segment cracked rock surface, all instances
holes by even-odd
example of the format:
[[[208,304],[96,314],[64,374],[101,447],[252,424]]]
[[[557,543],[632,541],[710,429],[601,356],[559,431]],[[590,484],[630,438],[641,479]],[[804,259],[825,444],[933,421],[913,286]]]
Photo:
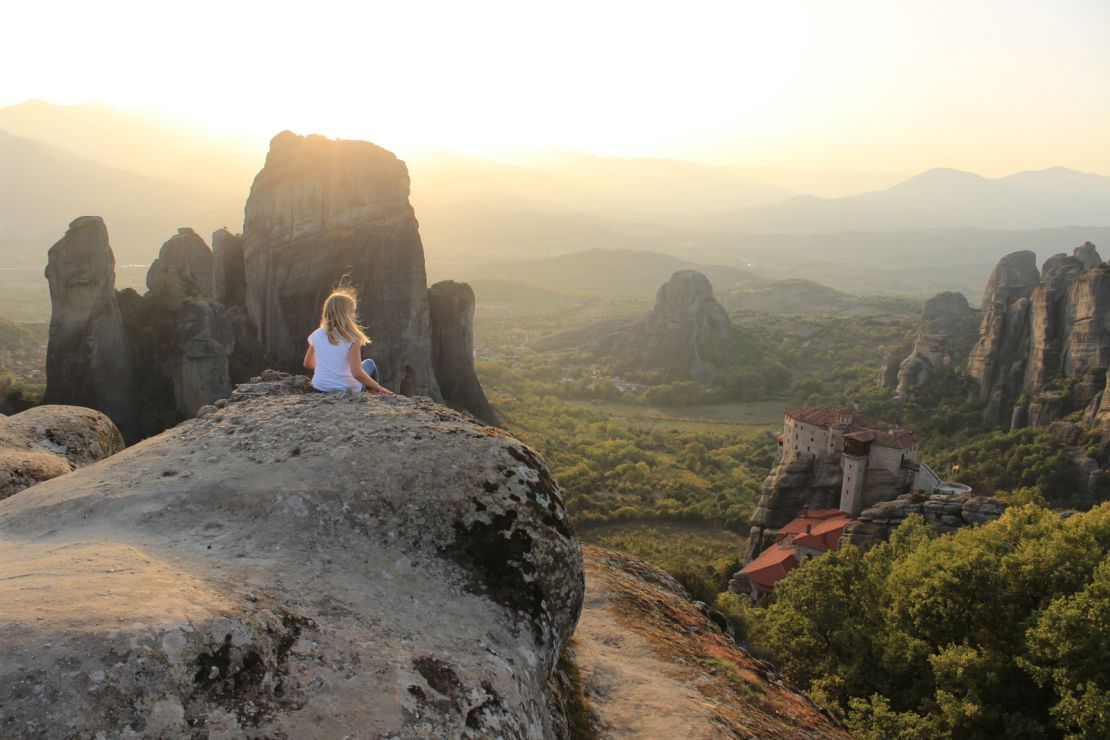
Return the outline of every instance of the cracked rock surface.
[[[584,591],[582,555],[550,473],[535,452],[499,430],[470,421],[428,400],[308,392],[306,379],[267,372],[180,426],[104,460],[0,501],[0,737],[106,736],[111,737],[553,737],[559,724],[551,719],[547,680],[578,618]]]

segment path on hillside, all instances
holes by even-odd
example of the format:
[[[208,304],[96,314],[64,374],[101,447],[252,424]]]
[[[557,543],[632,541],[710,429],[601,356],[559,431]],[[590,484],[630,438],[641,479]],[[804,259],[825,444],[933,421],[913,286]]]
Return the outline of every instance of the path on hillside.
[[[586,596],[573,643],[574,661],[580,672],[583,689],[594,724],[602,738],[666,738],[680,736],[685,740],[705,740],[727,737],[825,738],[849,736],[830,722],[816,707],[785,685],[769,666],[743,653],[681,594],[676,583],[662,572],[634,558],[588,546],[584,547],[586,570]]]

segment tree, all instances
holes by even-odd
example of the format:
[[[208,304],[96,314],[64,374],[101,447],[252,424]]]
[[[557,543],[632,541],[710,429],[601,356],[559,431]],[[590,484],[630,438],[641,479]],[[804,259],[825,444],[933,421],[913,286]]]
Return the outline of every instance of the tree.
[[[1040,685],[1052,687],[1058,699],[1050,711],[1072,737],[1110,738],[1110,661],[1107,656],[1107,647],[1110,643],[1110,560],[1104,559],[1095,572],[1090,584],[1077,593],[1056,599],[1048,606],[1027,635],[1029,654],[1020,662]]]

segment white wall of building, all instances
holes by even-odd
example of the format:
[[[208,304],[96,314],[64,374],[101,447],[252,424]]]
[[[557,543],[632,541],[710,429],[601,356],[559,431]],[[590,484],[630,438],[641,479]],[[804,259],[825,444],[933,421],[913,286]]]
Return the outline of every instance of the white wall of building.
[[[840,509],[854,516],[859,514],[862,509],[863,498],[862,494],[868,465],[869,458],[845,455],[841,457],[843,474]]]

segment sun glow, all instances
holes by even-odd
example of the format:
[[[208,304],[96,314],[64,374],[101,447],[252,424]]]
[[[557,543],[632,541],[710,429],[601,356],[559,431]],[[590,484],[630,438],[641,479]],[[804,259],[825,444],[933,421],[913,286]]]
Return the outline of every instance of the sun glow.
[[[551,6],[527,3],[237,2],[198,0],[169,13],[157,3],[106,0],[101,3],[30,3],[8,9],[0,62],[10,71],[0,88],[0,105],[41,97],[60,104],[98,99],[119,107],[147,109],[264,141],[281,129],[372,139],[399,150],[436,146],[477,154],[523,147],[572,147],[609,155],[672,156],[738,163],[910,171],[944,163],[993,174],[1060,163],[1110,171],[1110,149],[1102,133],[1110,113],[1110,47],[1104,41],[1110,15],[1107,5],[1079,0],[1056,3],[981,2],[972,6],[951,0],[891,4],[873,0],[760,2],[695,0],[688,3],[570,1]]]

